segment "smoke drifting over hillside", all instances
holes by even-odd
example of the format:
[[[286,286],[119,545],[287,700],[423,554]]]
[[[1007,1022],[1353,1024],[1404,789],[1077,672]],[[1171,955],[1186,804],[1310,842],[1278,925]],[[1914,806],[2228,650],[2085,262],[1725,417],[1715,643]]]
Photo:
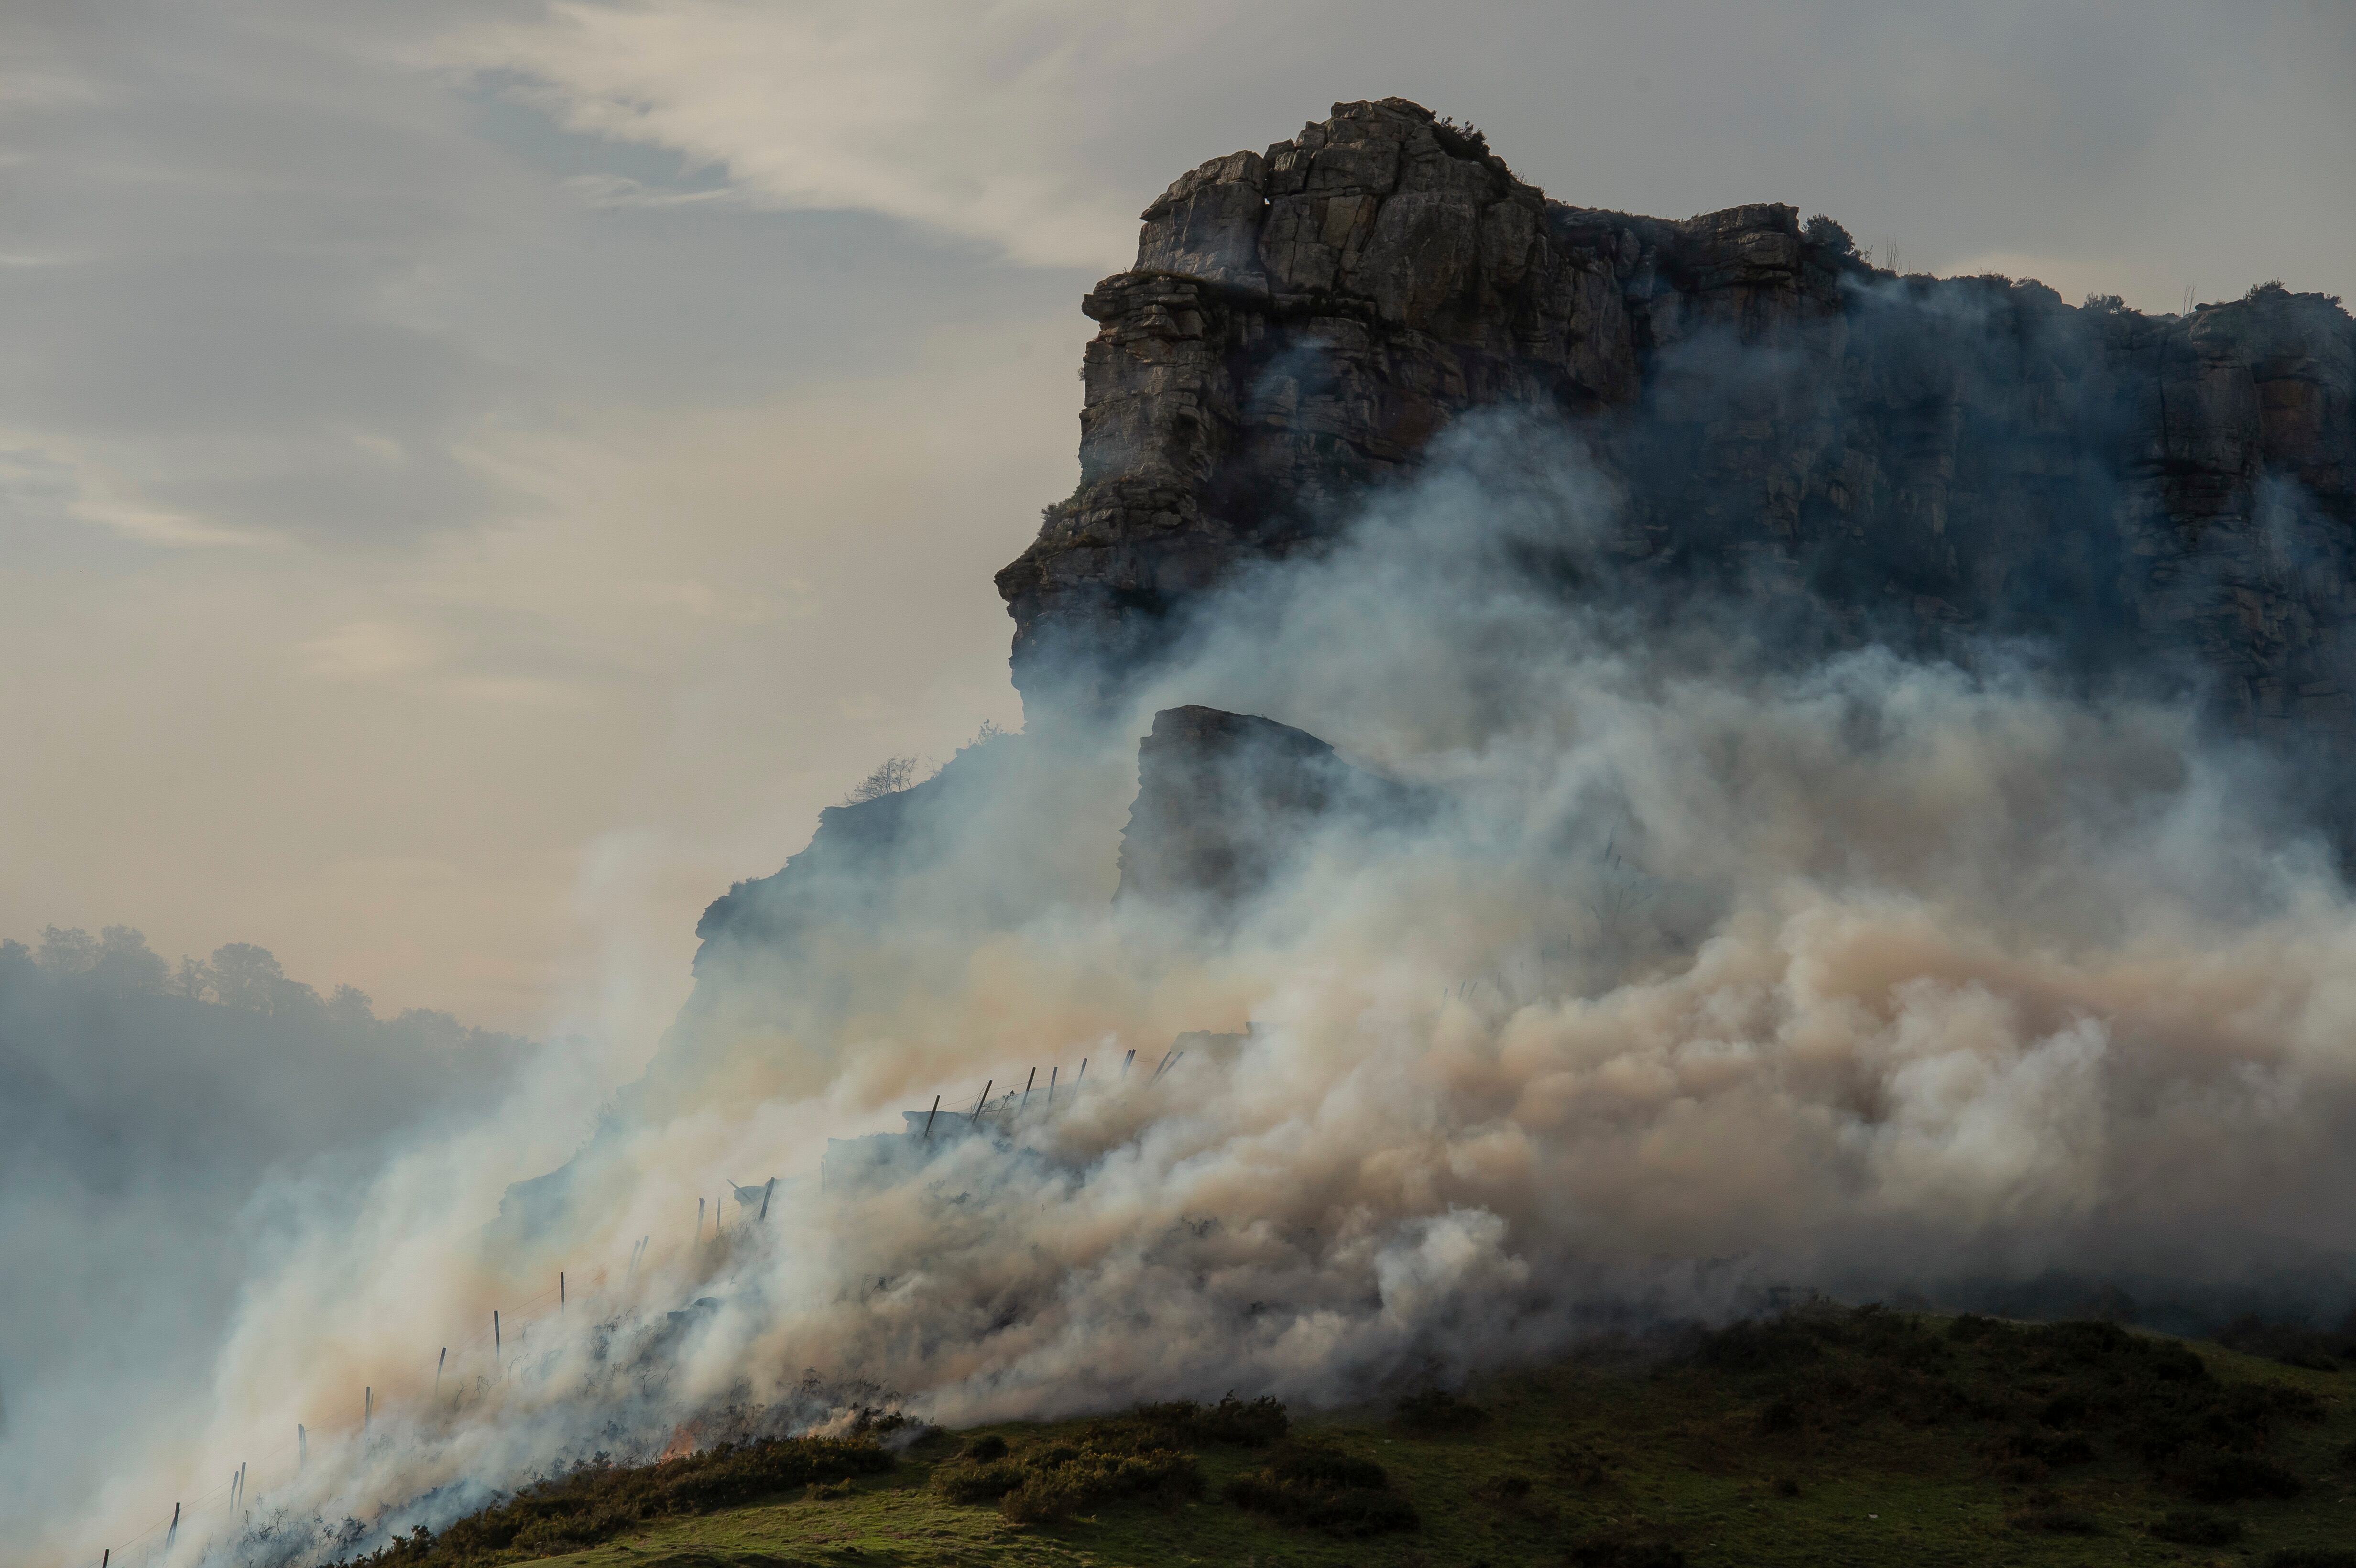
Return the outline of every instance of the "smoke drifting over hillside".
[[[2153,1310],[2345,1308],[2356,1137],[2356,923],[2328,846],[2290,812],[2277,763],[2204,730],[2190,700],[2049,688],[2034,645],[1976,645],[1962,663],[1791,650],[1742,584],[1709,593],[1623,572],[1605,548],[1619,499],[1570,440],[1472,420],[1331,550],[1259,568],[1222,590],[1185,652],[1112,720],[985,739],[917,788],[841,811],[784,877],[741,887],[708,918],[697,993],[648,1071],[559,1172],[532,1142],[578,1111],[582,1086],[549,1074],[483,1124],[407,1136],[350,1208],[299,1224],[254,1273],[209,1369],[212,1407],[99,1501],[46,1516],[49,1545],[115,1542],[252,1459],[243,1499],[211,1499],[184,1520],[172,1562],[296,1562],[451,1517],[548,1465],[828,1421],[884,1399],[948,1423],[1234,1390],[1324,1403],[1558,1348],[1592,1327],[1739,1314],[1781,1285],[1987,1300],[2054,1276],[2128,1284]],[[1400,786],[1385,808],[1269,824],[1258,889],[1238,905],[1110,897],[1150,714],[1188,701],[1304,725]],[[826,1138],[900,1125],[939,1095],[932,1136],[841,1147],[819,1173]]]
[[[26,1520],[89,1530],[112,1487],[145,1482],[148,1467],[180,1463],[218,1396],[216,1359],[248,1284],[344,1224],[390,1157],[498,1103],[524,1056],[523,1041],[465,1029],[447,1016],[415,1010],[384,1020],[349,987],[327,998],[284,976],[268,951],[242,943],[170,970],[136,931],[117,925],[98,936],[51,927],[37,949],[0,942],[0,1511],[19,1536]]]

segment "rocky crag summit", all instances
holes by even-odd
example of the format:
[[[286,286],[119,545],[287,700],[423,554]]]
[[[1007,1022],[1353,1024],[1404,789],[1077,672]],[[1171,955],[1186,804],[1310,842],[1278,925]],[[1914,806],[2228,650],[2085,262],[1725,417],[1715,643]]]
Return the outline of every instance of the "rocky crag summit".
[[[1100,741],[1213,625],[1219,593],[1264,565],[1327,551],[1386,493],[1403,493],[1460,432],[1488,429],[1487,455],[1570,453],[1609,496],[1600,549],[1614,586],[1596,587],[1594,537],[1528,553],[1529,577],[1564,598],[1621,591],[1676,615],[1702,602],[1738,607],[1757,658],[1802,660],[1870,643],[1967,665],[1997,647],[2063,684],[2188,697],[2230,729],[2308,756],[2307,778],[2329,780],[2356,747],[2351,543],[2356,536],[2356,325],[2334,299],[2263,285],[2243,300],[2151,317],[2101,297],[2074,307],[2035,281],[1901,275],[1872,266],[1837,222],[1767,203],[1675,221],[1569,206],[1516,177],[1475,132],[1395,99],[1343,104],[1289,142],[1204,163],[1145,208],[1136,266],[1092,290],[1077,491],[1046,509],[1038,539],[1000,574],[1030,733],[988,739],[914,791],[827,811],[812,845],[776,876],[740,883],[707,912],[687,1041],[701,1009],[845,1009],[880,940],[939,956],[950,986],[975,929],[1006,930],[1082,885],[1129,906],[1199,895],[1213,911],[1243,896],[1319,821],[1379,828],[1436,805],[1344,762],[1314,733],[1197,706],[1162,711],[1130,768]]]
[[[1290,141],[1203,164],[1145,209],[1136,266],[1097,285],[1083,306],[1102,329],[1087,349],[1079,489],[1047,510],[1038,539],[997,578],[1014,621],[1013,671],[1033,720],[1101,708],[1185,637],[1191,612],[1243,566],[1318,549],[1349,523],[1370,490],[1414,475],[1439,432],[1473,410],[1510,409],[1581,442],[1624,496],[1613,553],[1660,576],[1805,603],[1804,634],[1825,644],[1878,639],[1951,656],[1971,636],[2035,639],[2062,666],[2097,675],[2130,668],[2197,686],[2241,729],[2288,738],[2351,736],[2350,537],[2356,525],[2356,325],[2333,299],[2270,287],[2180,316],[2147,316],[2102,298],[2075,308],[2035,281],[1898,275],[1869,266],[1837,223],[1763,203],[1675,222],[1570,206],[1518,179],[1481,138],[1408,101],[1344,102]]]

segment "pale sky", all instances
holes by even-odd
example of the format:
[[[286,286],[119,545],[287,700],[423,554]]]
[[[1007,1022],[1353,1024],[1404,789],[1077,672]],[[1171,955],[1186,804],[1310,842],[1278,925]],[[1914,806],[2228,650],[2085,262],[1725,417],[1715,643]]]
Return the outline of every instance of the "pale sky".
[[[1217,4],[444,0],[16,0],[0,26],[0,935],[34,939],[42,924],[137,924],[167,956],[256,941],[301,978],[530,1033],[579,1028],[647,1043],[684,994],[696,912],[735,879],[773,871],[862,773],[894,752],[944,759],[983,721],[1020,722],[1004,671],[1008,623],[989,580],[1074,481],[1081,293],[1132,254],[1137,210],[1186,167],[1288,136],[1337,99],[1403,94],[1483,129],[1517,173],[1564,200],[1674,217],[1763,199],[1828,212],[1915,271],[2006,272],[2164,311],[2265,280],[2356,296],[2356,4]]]

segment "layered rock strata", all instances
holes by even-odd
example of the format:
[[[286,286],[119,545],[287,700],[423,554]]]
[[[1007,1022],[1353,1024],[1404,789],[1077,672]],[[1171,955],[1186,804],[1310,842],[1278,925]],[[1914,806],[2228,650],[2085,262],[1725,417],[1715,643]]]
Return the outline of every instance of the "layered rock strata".
[[[1475,409],[1511,408],[1579,441],[1625,496],[1612,549],[1641,571],[1757,592],[1797,590],[1815,636],[1957,649],[1981,634],[2032,639],[2077,671],[2169,668],[2204,685],[2244,727],[2283,735],[2351,734],[2349,532],[2356,526],[2356,325],[2332,299],[2269,289],[2180,316],[2147,316],[2103,300],[2074,308],[2035,282],[1896,275],[1869,266],[1836,224],[1764,203],[1675,222],[1569,206],[1515,177],[1478,136],[1393,98],[1347,104],[1262,155],[1240,151],[1184,175],[1145,211],[1136,266],[1089,293],[1079,489],[1046,512],[1038,539],[997,578],[1015,623],[1013,668],[1033,720],[1097,712],[1173,645],[1208,593],[1247,564],[1317,549],[1346,527],[1369,491],[1416,474],[1438,432]]]

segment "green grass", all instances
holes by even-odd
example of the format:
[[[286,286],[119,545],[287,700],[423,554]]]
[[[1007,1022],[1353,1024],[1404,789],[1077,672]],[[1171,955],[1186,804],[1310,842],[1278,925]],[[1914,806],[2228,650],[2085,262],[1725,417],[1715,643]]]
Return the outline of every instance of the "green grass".
[[[540,1561],[591,1568],[776,1568],[778,1564],[1249,1565],[1253,1568],[1472,1568],[1473,1564],[1712,1565],[2265,1564],[2274,1555],[2356,1548],[2356,1371],[2306,1367],[2092,1325],[2034,1328],[1859,1310],[1813,1308],[1675,1348],[1603,1347],[1565,1364],[1490,1378],[1463,1392],[1475,1413],[1427,1401],[1401,1418],[1396,1402],[1300,1419],[1279,1448],[1191,1442],[1203,1485],[1096,1500],[1072,1518],[1016,1524],[992,1501],[957,1502],[937,1484],[977,1465],[959,1452],[980,1435],[1002,1437],[1015,1464],[1167,1438],[1119,1419],[997,1426],[927,1436],[888,1472],[717,1511],[639,1523],[596,1547]],[[1292,1521],[1313,1514],[1229,1501],[1233,1482],[1247,1499],[1336,1461],[1323,1450],[1378,1466],[1419,1527],[1351,1537]],[[2297,1487],[2297,1495],[2222,1497]]]

